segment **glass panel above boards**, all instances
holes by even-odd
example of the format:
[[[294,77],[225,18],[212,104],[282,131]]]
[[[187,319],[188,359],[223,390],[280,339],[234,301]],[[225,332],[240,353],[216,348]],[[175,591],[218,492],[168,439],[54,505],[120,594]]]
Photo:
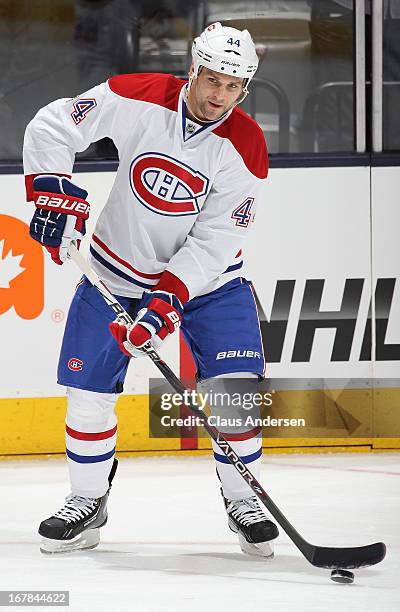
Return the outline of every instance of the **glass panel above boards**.
[[[383,150],[387,151],[400,150],[400,36],[400,0],[385,0],[383,6],[382,41],[382,68],[383,86],[382,90],[383,146]]]
[[[225,25],[249,30],[255,41],[260,62],[243,107],[262,126],[271,154],[346,152],[355,151],[355,21],[354,0],[58,0],[0,0],[0,160],[20,160],[24,130],[28,122],[40,108],[56,98],[73,97],[115,74],[131,72],[164,72],[186,77],[190,64],[191,41],[211,22],[220,21]],[[385,5],[383,64],[383,142],[386,149],[399,148],[400,131],[396,126],[400,101],[400,65],[399,0],[387,0]],[[370,129],[371,108],[368,91],[371,74],[371,4],[365,0],[365,74],[367,85],[367,118],[361,122]],[[105,139],[90,146],[78,159],[117,159],[114,145]]]

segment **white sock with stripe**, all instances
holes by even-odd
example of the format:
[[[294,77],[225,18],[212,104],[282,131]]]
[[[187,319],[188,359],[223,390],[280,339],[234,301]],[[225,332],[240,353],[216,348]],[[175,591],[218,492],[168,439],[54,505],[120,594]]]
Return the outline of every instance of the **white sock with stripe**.
[[[260,426],[246,431],[231,430],[224,433],[224,427],[218,428],[235,452],[259,481],[262,452],[262,434]],[[244,499],[254,496],[253,491],[223,453],[223,452],[213,440],[212,443],[217,471],[225,498],[232,500]],[[253,393],[258,391],[258,376],[252,373],[238,372],[218,376],[202,381],[197,385],[200,393],[218,392],[224,394],[232,392],[236,392],[240,389],[242,393]],[[243,412],[239,414],[234,406],[226,406],[222,405],[216,406],[211,406],[213,414],[228,418],[239,416],[243,419]],[[259,411],[256,415],[253,408],[253,416],[259,416]],[[236,385],[232,379],[239,379]],[[210,393],[209,398],[214,397]]]
[[[94,392],[67,387],[68,406],[66,421],[66,451],[70,477],[72,493],[85,497],[102,497],[109,488],[108,479],[115,455],[117,420],[114,408],[119,395]]]
[[[262,452],[262,438],[259,427],[246,434],[222,434],[236,453],[258,481],[260,477],[260,472]],[[254,496],[254,492],[224,455],[216,443],[213,441],[214,458],[215,458],[217,471],[225,498],[231,500],[245,499]]]

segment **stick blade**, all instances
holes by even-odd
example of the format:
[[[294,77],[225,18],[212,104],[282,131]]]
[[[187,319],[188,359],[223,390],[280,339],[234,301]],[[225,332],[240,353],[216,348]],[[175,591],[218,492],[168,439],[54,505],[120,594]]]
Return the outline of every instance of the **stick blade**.
[[[381,542],[377,542],[369,545],[359,547],[339,548],[315,546],[310,562],[317,567],[332,569],[351,569],[370,566],[378,563],[384,559],[386,552],[386,548],[385,544]]]

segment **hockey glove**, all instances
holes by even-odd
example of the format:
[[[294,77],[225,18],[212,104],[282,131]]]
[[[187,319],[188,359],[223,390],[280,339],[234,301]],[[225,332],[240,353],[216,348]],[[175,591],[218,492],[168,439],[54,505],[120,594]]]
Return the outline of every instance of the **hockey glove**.
[[[80,242],[86,231],[85,222],[89,216],[90,206],[86,199],[88,194],[86,190],[82,189],[74,184],[67,178],[49,174],[37,176],[33,182],[33,200],[37,207],[30,225],[30,236],[44,245],[49,252],[54,262],[60,265],[66,261],[68,250],[74,240],[79,248]]]
[[[158,351],[164,339],[180,327],[182,319],[183,306],[176,295],[163,291],[155,291],[153,292],[144,292],[139,306],[139,310],[136,318],[133,324],[129,326],[121,322],[118,318],[109,325],[110,332],[118,343],[122,352],[131,357],[140,357],[146,355],[141,349],[150,339],[153,347]]]

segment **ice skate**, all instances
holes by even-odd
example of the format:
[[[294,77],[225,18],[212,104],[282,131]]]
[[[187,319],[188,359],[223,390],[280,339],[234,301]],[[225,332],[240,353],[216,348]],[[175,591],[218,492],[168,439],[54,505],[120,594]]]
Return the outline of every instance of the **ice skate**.
[[[246,554],[264,557],[270,559],[274,558],[273,541],[278,537],[279,533],[277,526],[272,521],[268,520],[263,511],[260,507],[256,496],[250,498],[238,500],[229,500],[223,497],[228,518],[229,529],[238,534],[239,542],[242,551]]]
[[[43,553],[60,553],[95,548],[100,542],[100,530],[107,522],[107,503],[112,481],[116,471],[118,463],[115,459],[109,478],[109,488],[105,495],[99,498],[89,498],[71,494],[66,499],[64,506],[52,516],[41,523],[39,527],[39,533],[42,537],[40,549]]]

